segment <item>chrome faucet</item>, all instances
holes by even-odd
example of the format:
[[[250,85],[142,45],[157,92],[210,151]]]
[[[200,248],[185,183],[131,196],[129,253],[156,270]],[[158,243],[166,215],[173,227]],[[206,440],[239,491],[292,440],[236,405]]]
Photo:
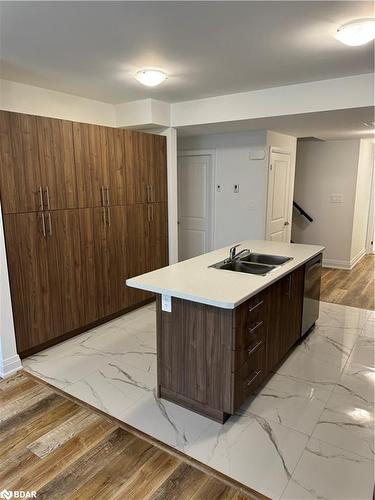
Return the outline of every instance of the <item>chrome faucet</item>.
[[[235,260],[244,253],[248,253],[249,251],[248,249],[244,249],[237,253],[236,252],[236,248],[240,246],[241,246],[241,244],[237,244],[230,248],[229,256],[230,257],[224,260],[227,262],[229,262]]]

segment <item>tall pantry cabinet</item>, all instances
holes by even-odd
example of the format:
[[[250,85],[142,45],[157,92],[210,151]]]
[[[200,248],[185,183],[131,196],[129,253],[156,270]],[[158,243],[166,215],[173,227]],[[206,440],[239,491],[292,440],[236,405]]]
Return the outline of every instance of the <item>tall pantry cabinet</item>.
[[[165,266],[168,262],[166,150],[165,138],[157,135],[16,113],[0,111],[0,189],[17,345],[20,355],[27,355],[140,305],[152,297],[151,293],[130,289],[124,285],[127,278]]]

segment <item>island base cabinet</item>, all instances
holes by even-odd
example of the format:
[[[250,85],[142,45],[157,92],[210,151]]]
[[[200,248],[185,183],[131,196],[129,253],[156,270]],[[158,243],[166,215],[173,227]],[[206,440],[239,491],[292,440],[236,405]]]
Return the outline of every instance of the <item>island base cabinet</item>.
[[[301,330],[304,275],[303,265],[234,309],[224,309],[172,297],[170,311],[162,311],[161,298],[157,296],[157,342],[158,396],[166,399],[222,423],[242,405],[250,395],[254,393],[300,338]]]

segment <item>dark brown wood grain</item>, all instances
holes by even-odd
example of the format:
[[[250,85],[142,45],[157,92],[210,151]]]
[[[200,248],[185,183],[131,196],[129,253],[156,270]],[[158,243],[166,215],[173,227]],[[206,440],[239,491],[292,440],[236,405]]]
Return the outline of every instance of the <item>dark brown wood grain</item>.
[[[3,214],[12,213],[31,212],[40,210],[40,190],[42,186],[42,181],[39,163],[37,129],[35,116],[4,111],[0,111],[0,186],[2,210]]]
[[[108,190],[106,196],[106,203],[110,205],[124,205],[127,201],[127,192],[126,188],[127,184],[126,171],[127,150],[132,146],[127,144],[128,132],[122,129],[111,128],[107,127],[106,131],[108,147],[108,182],[107,186]]]
[[[109,177],[109,162],[108,139],[107,128],[98,125],[86,124],[74,122],[73,127],[74,148],[75,158],[78,199],[79,207],[98,207],[103,205],[103,188],[108,185]]]
[[[60,209],[76,208],[78,206],[77,193],[77,188],[73,141],[73,122],[62,120],[43,117],[35,117],[36,123],[40,164],[44,203],[44,208],[53,210]]]

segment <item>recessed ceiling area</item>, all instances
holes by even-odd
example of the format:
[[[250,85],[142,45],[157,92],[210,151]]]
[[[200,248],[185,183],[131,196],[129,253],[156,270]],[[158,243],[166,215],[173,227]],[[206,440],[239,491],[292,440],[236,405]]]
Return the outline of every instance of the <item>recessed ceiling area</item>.
[[[178,136],[181,137],[205,135],[209,134],[242,132],[256,130],[269,130],[294,136],[298,138],[312,137],[323,140],[338,140],[368,138],[375,138],[373,122],[374,122],[374,107],[363,107],[350,109],[293,115],[273,117],[224,123],[184,127],[178,128]]]
[[[357,47],[347,47],[334,38],[337,27],[355,18],[374,16],[373,2],[351,1],[324,1],[176,2],[9,2],[1,2],[1,74],[3,78],[115,104],[149,97],[174,102],[245,91],[372,72],[374,67],[374,44]],[[159,87],[150,89],[140,85],[134,78],[135,73],[142,68],[162,69],[169,78]]]

